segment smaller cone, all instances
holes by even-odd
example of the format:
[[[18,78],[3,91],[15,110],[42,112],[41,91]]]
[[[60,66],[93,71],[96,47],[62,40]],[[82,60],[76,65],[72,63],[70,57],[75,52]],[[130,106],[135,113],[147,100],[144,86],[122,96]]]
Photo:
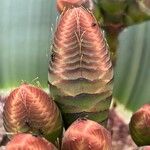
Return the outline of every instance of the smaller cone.
[[[44,139],[39,137],[32,136],[31,134],[16,134],[18,135],[14,135],[10,142],[6,145],[6,150],[57,150],[57,148],[51,143],[50,143]]]
[[[79,119],[73,123],[67,130],[64,135],[64,137],[62,143],[62,150],[111,150],[111,138],[110,134],[104,127],[97,123],[93,121],[84,119]]]
[[[140,149],[141,150],[150,150],[150,146],[145,146]]]
[[[7,98],[4,107],[3,115],[4,127],[7,132],[14,133],[33,133],[35,134],[44,136],[44,137],[52,142],[56,142],[57,138],[61,137],[62,131],[62,120],[61,115],[58,108],[50,96],[41,89],[31,85],[27,84],[22,84],[21,86],[12,91],[8,97]]]
[[[93,0],[57,0],[57,9],[59,12],[60,13],[61,13],[69,8],[82,6],[90,10],[93,10],[94,4],[93,5]]]
[[[134,113],[132,117],[129,125],[130,133],[135,143],[139,146],[143,146],[150,145],[150,104],[147,104],[145,105],[136,112]]]

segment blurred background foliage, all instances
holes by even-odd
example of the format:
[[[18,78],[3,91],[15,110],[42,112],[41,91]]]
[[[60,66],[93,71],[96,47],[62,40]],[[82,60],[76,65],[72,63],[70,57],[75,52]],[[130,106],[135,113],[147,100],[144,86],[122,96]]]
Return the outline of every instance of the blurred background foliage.
[[[55,8],[55,0],[28,0],[24,1],[16,0],[6,0],[4,1],[0,1],[0,60],[0,89],[9,88],[19,85],[22,80],[29,82],[33,80],[38,77],[39,82],[41,83],[42,87],[47,87],[47,73],[48,68],[47,66],[51,35],[51,27],[55,24],[57,15]]]
[[[0,1],[0,17],[1,15],[0,24],[0,90],[9,89],[13,87],[17,86],[23,81],[31,82],[38,77],[37,81],[38,80],[43,88],[47,88],[48,57],[49,53],[51,39],[52,35],[51,28],[54,30],[56,19],[58,15],[55,9],[55,0],[28,0],[24,1],[16,0],[6,0],[4,1]],[[125,29],[123,31],[119,36],[119,42],[117,54],[117,59],[115,71],[114,99],[122,103],[128,108],[134,111],[138,108],[145,103],[150,103],[150,35],[150,22],[146,22],[141,24],[135,25]]]
[[[117,62],[115,70],[115,81],[114,92],[114,96],[118,101],[122,103],[130,109],[135,110],[141,106],[146,103],[150,103],[150,22],[146,22],[141,24],[129,27],[122,32],[119,37],[119,47],[117,53]]]

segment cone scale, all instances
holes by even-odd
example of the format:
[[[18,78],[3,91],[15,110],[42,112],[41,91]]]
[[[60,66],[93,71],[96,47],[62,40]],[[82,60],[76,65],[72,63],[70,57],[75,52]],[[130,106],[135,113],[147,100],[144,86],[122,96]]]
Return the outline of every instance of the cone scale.
[[[76,119],[81,117],[85,117],[103,124],[106,124],[108,116],[108,111],[110,106],[112,94],[112,87],[113,71],[109,53],[105,39],[101,30],[95,18],[91,12],[82,7],[75,8],[69,9],[61,15],[54,37],[51,58],[49,64],[49,72],[48,76],[50,92],[52,96],[58,105],[61,110],[66,127],[72,123]]]

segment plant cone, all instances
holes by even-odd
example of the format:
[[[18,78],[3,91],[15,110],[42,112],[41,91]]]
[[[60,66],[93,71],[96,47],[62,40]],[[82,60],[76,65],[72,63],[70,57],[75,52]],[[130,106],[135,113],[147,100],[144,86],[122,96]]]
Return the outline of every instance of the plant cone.
[[[61,13],[69,8],[77,7],[82,6],[90,10],[92,10],[94,6],[93,0],[57,0],[57,9],[59,13]]]
[[[6,150],[57,150],[57,148],[51,143],[50,143],[44,139],[39,137],[32,136],[31,134],[17,134],[13,136],[10,142],[8,142],[8,144],[6,146]]]
[[[139,146],[143,146],[150,145],[150,104],[147,104],[145,105],[136,112],[134,113],[132,117],[129,125],[130,131],[130,133],[135,143]]]
[[[140,149],[141,150],[150,150],[150,146],[145,146]]]
[[[49,74],[48,76],[50,92],[52,96],[58,105],[61,110],[66,127],[68,126],[79,117],[85,117],[103,124],[106,124],[112,95],[112,87],[113,71],[109,53],[105,39],[101,30],[97,22],[92,13],[88,11],[82,7],[68,9],[64,14],[62,14],[57,27],[54,37],[51,59],[49,65]]]
[[[59,110],[53,100],[42,90],[41,89],[28,84],[22,84],[21,86],[12,91],[8,97],[7,98],[4,107],[3,118],[4,122],[4,126],[7,132],[14,133],[31,133],[44,136],[47,139],[53,142],[55,142],[57,138],[61,137],[62,129],[62,119]]]
[[[64,137],[62,143],[62,150],[111,150],[111,138],[110,134],[104,127],[97,123],[93,121],[89,120],[82,119],[74,122],[67,130],[64,134]]]
[[[133,25],[139,23],[150,19],[150,4],[149,0],[141,0],[137,1],[133,1],[129,2],[127,11],[126,12],[125,22],[125,26]]]

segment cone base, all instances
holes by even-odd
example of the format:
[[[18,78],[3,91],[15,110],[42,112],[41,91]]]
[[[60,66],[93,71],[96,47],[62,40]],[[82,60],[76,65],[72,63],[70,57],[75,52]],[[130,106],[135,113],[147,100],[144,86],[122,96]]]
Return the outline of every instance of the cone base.
[[[109,111],[108,113],[108,109],[107,111],[99,112],[92,112],[94,113],[90,112],[86,112],[72,113],[63,113],[62,115],[64,122],[65,129],[66,129],[76,120],[80,118],[86,118],[97,122],[102,125],[102,126],[107,127],[108,115]]]

